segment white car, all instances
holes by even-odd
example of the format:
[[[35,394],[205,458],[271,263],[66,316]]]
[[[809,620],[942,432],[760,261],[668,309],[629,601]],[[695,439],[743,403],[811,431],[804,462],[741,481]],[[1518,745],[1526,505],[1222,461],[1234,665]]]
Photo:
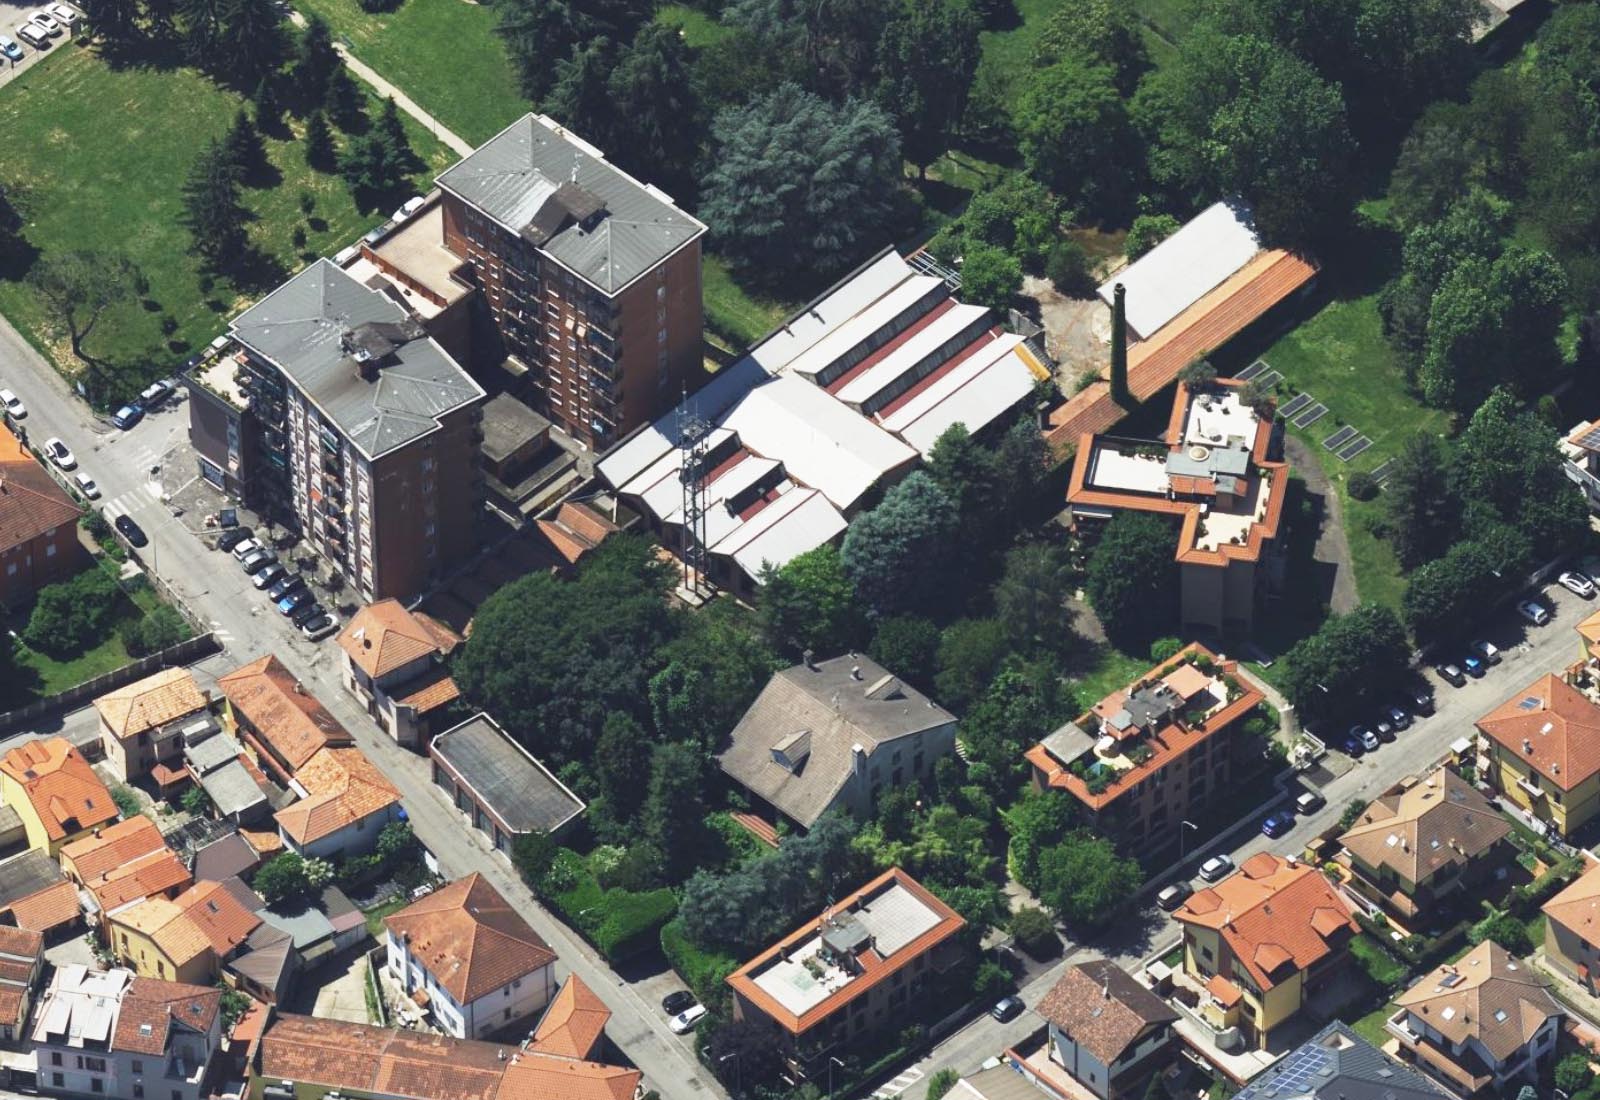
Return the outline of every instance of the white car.
[[[1517,612],[1535,626],[1542,626],[1550,620],[1550,612],[1535,600],[1524,600],[1517,604]]]
[[[14,419],[23,419],[28,415],[25,405],[17,395],[8,389],[0,389],[0,405],[4,405],[5,413]]]
[[[32,14],[27,21],[45,33],[53,37],[61,35],[64,29],[61,23],[51,16],[43,11],[39,11]]]
[[[50,37],[41,27],[29,20],[16,25],[16,33],[18,37],[40,51],[48,49],[50,45]]]
[[[1234,869],[1234,863],[1230,856],[1222,853],[1203,862],[1198,869],[1199,876],[1206,882],[1217,882]]]
[[[402,222],[410,217],[423,206],[426,200],[423,196],[415,196],[407,201],[392,214],[391,220],[395,222]]]
[[[1558,578],[1558,583],[1579,596],[1587,599],[1594,597],[1596,591],[1594,583],[1587,577],[1577,572],[1571,571],[1565,571]]]
[[[693,1030],[702,1018],[707,1015],[707,1009],[698,1003],[674,1017],[669,1021],[669,1028],[676,1034],[685,1034]]]
[[[44,445],[44,451],[53,463],[63,470],[73,470],[77,464],[75,457],[65,443],[58,438],[52,437]]]
[[[241,562],[252,553],[258,550],[264,549],[261,543],[253,539],[245,539],[233,547],[231,553],[236,560]]]
[[[46,10],[49,15],[67,27],[76,26],[82,16],[74,9],[63,3],[48,4]]]
[[[86,499],[94,500],[99,498],[101,493],[95,480],[88,474],[81,471],[73,475],[73,481]]]
[[[1479,657],[1486,665],[1494,665],[1500,663],[1502,658],[1499,650],[1494,644],[1485,640],[1476,640],[1471,642],[1469,648],[1474,655]]]

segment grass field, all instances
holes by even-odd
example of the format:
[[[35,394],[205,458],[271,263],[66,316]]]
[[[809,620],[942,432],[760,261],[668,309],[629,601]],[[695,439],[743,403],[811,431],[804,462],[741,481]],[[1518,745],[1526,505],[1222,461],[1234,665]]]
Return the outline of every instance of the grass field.
[[[117,627],[124,623],[136,621],[160,605],[160,599],[147,587],[135,592],[121,602],[116,622],[100,644],[80,654],[67,658],[57,658],[29,648],[19,640],[14,643],[16,674],[14,681],[0,689],[0,708],[9,709],[27,704],[35,699],[59,693],[86,681],[119,668],[133,660],[117,633]],[[7,628],[20,634],[27,621],[24,614],[5,624]]]
[[[749,292],[739,284],[724,262],[716,256],[706,254],[703,262],[702,285],[707,328],[739,346],[734,350],[741,350],[763,337],[797,309],[801,303],[782,302]]]
[[[210,293],[203,291],[187,230],[180,225],[181,187],[202,142],[225,133],[242,100],[191,69],[112,68],[90,50],[67,45],[8,85],[0,102],[0,132],[7,136],[0,178],[23,212],[27,240],[45,255],[79,249],[123,251],[149,278],[152,309],[130,300],[108,311],[86,344],[89,351],[119,367],[150,366],[149,375],[167,370],[219,334],[246,299],[220,280]],[[257,217],[249,231],[252,242],[292,272],[305,263],[291,241],[296,225],[307,226],[306,255],[331,254],[380,221],[386,212],[359,212],[341,178],[308,169],[299,141],[269,139],[265,145],[282,182],[269,189],[245,189],[244,201]],[[0,310],[68,373],[78,368],[64,344],[51,341],[43,310],[25,282],[0,280]],[[414,148],[436,170],[449,162],[448,153],[435,139],[407,122]],[[297,207],[301,192],[313,194],[316,206],[308,220]],[[163,334],[164,317],[174,329]]]
[[[654,17],[656,21],[665,25],[679,27],[685,42],[690,48],[699,48],[714,44],[726,37],[730,32],[728,28],[706,13],[679,3],[665,4],[657,10]]]
[[[518,92],[515,74],[499,37],[494,33],[496,17],[493,7],[454,0],[406,0],[392,13],[367,13],[353,0],[306,0],[298,5],[305,14],[319,14],[356,55],[451,130],[473,144],[480,144],[531,109]]]

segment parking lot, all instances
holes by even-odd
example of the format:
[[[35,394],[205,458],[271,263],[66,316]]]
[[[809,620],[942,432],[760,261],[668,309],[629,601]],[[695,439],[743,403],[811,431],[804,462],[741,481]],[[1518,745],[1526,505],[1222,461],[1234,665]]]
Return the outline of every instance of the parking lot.
[[[24,54],[22,60],[18,61],[0,56],[0,87],[4,85],[34,64],[37,60],[57,50],[65,48],[73,34],[72,28],[64,27],[60,36],[48,38],[48,49],[41,50],[21,39],[17,31],[18,26],[23,23],[34,13],[45,9],[52,0],[48,0],[44,3],[19,3],[14,0],[0,0],[0,34],[16,42]]]

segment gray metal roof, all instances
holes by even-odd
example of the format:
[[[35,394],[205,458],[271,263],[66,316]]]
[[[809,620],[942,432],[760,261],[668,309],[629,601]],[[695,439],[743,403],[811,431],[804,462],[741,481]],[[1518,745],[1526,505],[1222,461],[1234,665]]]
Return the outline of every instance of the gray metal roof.
[[[480,714],[434,738],[431,750],[469,785],[483,804],[494,810],[515,832],[554,831],[584,809],[585,805],[517,745],[486,715]]]
[[[195,850],[191,871],[196,881],[222,881],[245,873],[259,864],[260,856],[241,835],[232,833]]]
[[[1256,1078],[1235,1096],[1235,1100],[1434,1100],[1449,1094],[1421,1074],[1382,1053],[1342,1023],[1335,1021]]]
[[[449,412],[482,399],[485,391],[390,298],[366,287],[324,257],[300,272],[231,322],[234,336],[252,351],[279,367],[367,458],[376,458],[437,429],[439,419]]]
[[[225,734],[218,733],[202,741],[188,746],[184,755],[189,766],[204,775],[238,759],[243,750],[237,741]]]
[[[489,460],[499,462],[531,440],[547,433],[551,425],[549,420],[509,394],[501,393],[488,400],[484,405],[482,413],[483,440],[480,449]]]
[[[602,154],[541,115],[527,114],[438,177],[437,182],[605,293],[612,296],[706,231],[705,225],[674,206],[664,194],[634,179],[604,160]]]
[[[65,877],[60,868],[42,849],[32,849],[4,861],[0,861],[0,905],[7,905],[31,896],[62,881]]]
[[[255,780],[241,762],[234,760],[202,776],[201,785],[220,813],[225,816],[236,815],[267,803],[267,798]]]

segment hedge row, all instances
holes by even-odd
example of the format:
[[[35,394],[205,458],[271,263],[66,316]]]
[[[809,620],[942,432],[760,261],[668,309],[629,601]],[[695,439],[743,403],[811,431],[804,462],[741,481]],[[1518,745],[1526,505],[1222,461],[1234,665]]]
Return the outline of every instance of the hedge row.
[[[720,1004],[727,995],[726,978],[740,965],[734,957],[717,952],[707,952],[694,945],[683,932],[680,921],[674,919],[661,927],[660,944],[664,955],[671,966],[684,980],[701,1004],[711,1007]]]
[[[1355,914],[1358,924],[1370,934],[1384,951],[1415,970],[1427,970],[1462,946],[1473,921],[1471,917],[1462,919],[1434,937],[1412,935],[1397,941],[1392,938],[1393,927],[1384,920],[1378,920],[1359,910]]]
[[[678,902],[672,890],[665,888],[640,892],[629,891],[618,887],[603,889],[589,871],[582,856],[563,848],[557,857],[570,884],[566,889],[545,894],[545,900],[611,963],[626,959],[651,948],[657,941],[662,926],[675,916]]]
[[[1531,883],[1513,888],[1508,895],[1507,909],[1515,915],[1526,918],[1558,892],[1584,868],[1585,862],[1579,857],[1560,857],[1541,875]]]

